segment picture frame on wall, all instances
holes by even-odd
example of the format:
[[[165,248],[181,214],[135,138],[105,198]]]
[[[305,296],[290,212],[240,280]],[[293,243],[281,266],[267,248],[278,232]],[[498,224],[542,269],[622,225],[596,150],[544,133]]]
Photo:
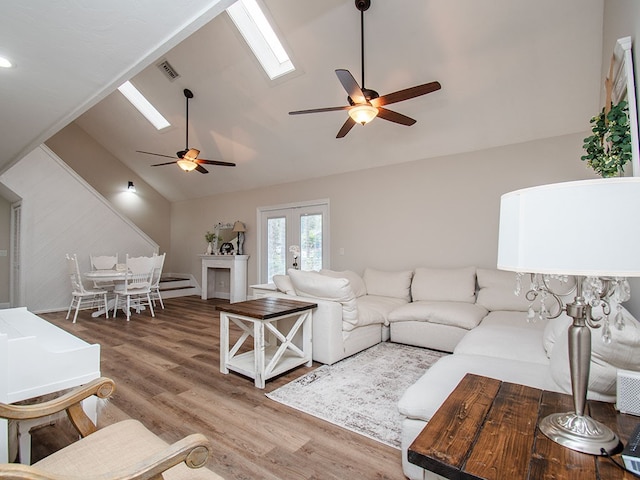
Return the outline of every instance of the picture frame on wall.
[[[638,111],[634,75],[632,53],[632,42],[631,37],[624,37],[617,40],[614,50],[612,60],[612,84],[611,99],[614,104],[618,103],[622,100],[627,100],[629,111],[629,119],[632,149],[632,172],[633,176],[640,176],[640,149],[638,129]]]

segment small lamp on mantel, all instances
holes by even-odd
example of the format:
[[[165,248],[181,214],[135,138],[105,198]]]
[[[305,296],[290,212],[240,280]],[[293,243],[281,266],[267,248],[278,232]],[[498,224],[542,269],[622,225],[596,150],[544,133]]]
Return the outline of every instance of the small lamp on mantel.
[[[640,223],[635,215],[640,203],[640,177],[578,181],[546,185],[515,191],[503,195],[501,201],[498,258],[498,269],[546,276],[557,275],[573,275],[576,279],[576,292],[573,301],[564,305],[560,297],[550,292],[560,308],[557,316],[564,310],[573,320],[569,328],[569,359],[574,408],[574,412],[550,414],[541,421],[540,430],[552,440],[570,449],[596,455],[610,453],[618,447],[619,439],[612,430],[585,414],[591,359],[591,328],[599,328],[601,319],[592,317],[592,308],[599,305],[608,306],[609,299],[620,285],[627,285],[626,277],[640,277]],[[599,289],[589,287],[594,276],[598,280]],[[604,332],[608,328],[605,321]]]
[[[245,226],[241,221],[236,221],[233,226],[233,230],[232,231],[237,233],[237,255],[243,255],[244,253],[243,251],[244,237],[246,230]]]

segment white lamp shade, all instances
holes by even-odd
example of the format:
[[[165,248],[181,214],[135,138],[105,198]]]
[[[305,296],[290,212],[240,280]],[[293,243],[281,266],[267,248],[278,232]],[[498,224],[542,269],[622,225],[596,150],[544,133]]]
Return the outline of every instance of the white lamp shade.
[[[627,277],[640,276],[640,177],[590,180],[553,184],[519,190],[505,194],[501,199],[498,256],[498,268],[517,272],[597,276],[614,276]]]

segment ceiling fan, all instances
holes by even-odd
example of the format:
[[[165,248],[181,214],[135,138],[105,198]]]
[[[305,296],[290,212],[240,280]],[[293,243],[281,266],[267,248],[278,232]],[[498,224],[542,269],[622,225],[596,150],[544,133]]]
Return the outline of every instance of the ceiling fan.
[[[385,120],[403,125],[410,126],[414,124],[416,120],[404,115],[382,107],[390,104],[399,102],[430,93],[440,89],[441,85],[436,81],[412,87],[381,96],[374,90],[365,88],[364,49],[364,13],[370,6],[372,0],[355,0],[355,5],[361,15],[361,42],[362,86],[358,85],[352,74],[347,69],[337,69],[335,72],[340,82],[348,94],[347,98],[349,105],[296,111],[289,112],[290,115],[344,110],[348,110],[349,116],[337,134],[335,138],[343,138],[356,123],[366,124],[377,116]]]
[[[176,152],[177,160],[170,162],[155,164],[151,165],[152,167],[176,164],[186,172],[194,170],[204,174],[208,173],[208,170],[203,167],[202,164],[235,167],[235,163],[221,161],[200,159],[198,157],[200,151],[193,148],[189,148],[188,144],[189,110],[189,99],[193,98],[193,93],[188,89],[184,89],[183,93],[186,98],[186,134],[185,149]],[[169,158],[173,158],[172,156],[144,151],[136,151],[139,153]]]

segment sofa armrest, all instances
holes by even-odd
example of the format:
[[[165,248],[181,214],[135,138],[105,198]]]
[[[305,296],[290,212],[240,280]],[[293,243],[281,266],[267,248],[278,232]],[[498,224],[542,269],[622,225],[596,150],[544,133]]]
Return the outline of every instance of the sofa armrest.
[[[344,354],[345,350],[344,345],[343,330],[342,307],[339,302],[325,300],[309,297],[288,295],[281,292],[277,292],[269,296],[314,303],[318,305],[313,311],[312,334],[312,351],[313,360],[325,364],[332,364],[344,358]]]

